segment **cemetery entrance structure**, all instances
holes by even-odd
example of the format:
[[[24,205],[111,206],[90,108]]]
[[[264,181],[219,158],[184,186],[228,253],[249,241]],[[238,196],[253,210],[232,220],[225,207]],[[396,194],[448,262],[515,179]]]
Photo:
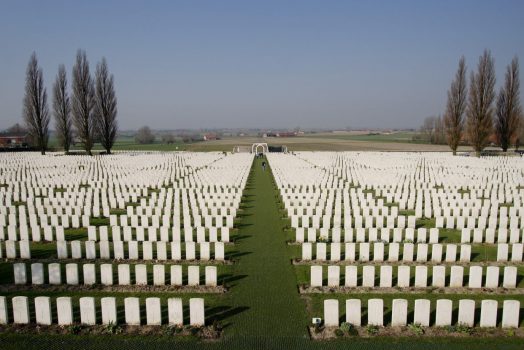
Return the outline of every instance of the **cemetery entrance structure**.
[[[262,153],[268,153],[269,151],[267,143],[254,143],[251,148],[251,153],[257,153],[255,154]],[[262,148],[262,151],[260,152],[259,153],[259,148]]]

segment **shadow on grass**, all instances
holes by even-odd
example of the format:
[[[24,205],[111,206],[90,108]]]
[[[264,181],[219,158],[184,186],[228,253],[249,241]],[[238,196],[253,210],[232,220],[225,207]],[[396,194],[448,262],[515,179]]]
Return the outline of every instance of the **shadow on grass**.
[[[220,279],[222,285],[229,287],[234,287],[238,284],[234,283],[247,277],[249,275],[243,274],[239,275],[229,274],[224,274],[220,276],[219,277],[219,281]]]
[[[230,322],[224,322],[231,317],[236,315],[249,309],[249,307],[243,306],[236,307],[228,306],[215,306],[206,311],[207,316],[206,319],[206,324],[212,324],[216,321],[221,323],[223,330],[233,324]]]
[[[252,253],[253,252],[246,252],[236,251],[233,251],[226,253],[226,259],[233,260],[234,258],[238,258]]]

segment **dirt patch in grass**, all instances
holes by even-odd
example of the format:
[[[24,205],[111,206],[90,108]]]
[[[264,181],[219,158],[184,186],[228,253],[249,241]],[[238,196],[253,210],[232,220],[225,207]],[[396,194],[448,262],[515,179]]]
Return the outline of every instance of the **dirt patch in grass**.
[[[222,286],[215,287],[202,285],[198,286],[178,286],[166,285],[162,286],[148,285],[115,285],[107,286],[98,284],[92,285],[63,285],[0,285],[0,292],[21,292],[25,291],[38,292],[109,292],[125,293],[144,292],[165,293],[163,292],[184,293],[224,293],[228,290]]]
[[[156,264],[165,264],[174,265],[181,264],[186,265],[197,264],[202,266],[211,265],[231,265],[234,263],[229,260],[220,261],[216,260],[170,260],[172,259],[164,260],[146,260],[138,259],[134,260],[128,259],[104,259],[100,258],[94,259],[75,259],[69,258],[59,259],[50,257],[41,259],[35,258],[31,258],[31,263],[55,263],[58,261],[63,264],[70,263],[84,264],[89,263],[96,263],[103,264],[101,263],[140,264],[145,264],[149,265]],[[9,262],[28,262],[27,259],[16,258],[14,259],[8,259]]]
[[[488,288],[437,288],[431,287],[423,288],[407,287],[409,288],[393,287],[389,288],[371,287],[347,287],[343,286],[337,287],[330,287],[326,286],[320,287],[300,286],[298,291],[302,294],[327,293],[351,293],[382,294],[399,293],[426,294],[480,294],[478,293],[489,295],[489,294],[506,295],[520,295],[524,294],[524,288],[513,288],[515,289],[497,288],[492,289]]]
[[[222,328],[216,325],[200,327],[188,326],[162,325],[157,326],[143,325],[138,326],[120,325],[93,325],[91,326],[78,324],[74,324],[65,326],[57,325],[39,325],[35,324],[19,325],[12,324],[10,325],[0,325],[0,333],[33,334],[43,334],[64,335],[68,334],[77,335],[97,335],[114,336],[118,335],[127,336],[146,336],[183,337],[193,337],[212,340],[221,338]]]
[[[436,338],[443,337],[447,338],[452,337],[462,338],[469,337],[477,337],[481,338],[494,337],[513,337],[524,338],[524,328],[513,328],[509,329],[499,328],[485,328],[475,327],[467,328],[466,330],[452,326],[448,327],[422,327],[418,326],[414,327],[409,326],[401,327],[377,327],[373,326],[357,327],[352,326],[350,331],[343,331],[337,327],[321,327],[317,329],[311,325],[309,332],[312,339],[316,341],[346,338],[348,339],[355,338],[395,337],[394,338],[432,337]]]
[[[413,262],[401,261],[348,261],[344,260],[338,261],[325,261],[311,260],[293,259],[293,265],[335,265],[344,266],[355,265],[359,266],[370,265],[380,266],[384,265],[399,266],[397,265],[418,266],[422,265],[427,266],[439,265],[452,266],[458,265],[467,267],[472,266],[518,266],[522,265],[522,262],[505,261],[480,261],[460,262],[462,261],[448,262],[444,261],[438,262],[431,261],[423,262],[411,261]]]

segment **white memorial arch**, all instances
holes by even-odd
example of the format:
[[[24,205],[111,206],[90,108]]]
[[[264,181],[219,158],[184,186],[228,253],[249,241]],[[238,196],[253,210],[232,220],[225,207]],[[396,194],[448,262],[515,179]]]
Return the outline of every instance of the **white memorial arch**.
[[[267,143],[254,143],[251,148],[251,153],[268,153],[268,147]],[[262,152],[259,152],[259,147],[263,148],[262,149]]]

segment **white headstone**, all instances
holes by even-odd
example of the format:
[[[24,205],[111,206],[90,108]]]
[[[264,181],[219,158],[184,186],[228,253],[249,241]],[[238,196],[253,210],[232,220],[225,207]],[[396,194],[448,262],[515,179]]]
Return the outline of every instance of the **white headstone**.
[[[13,265],[14,279],[15,284],[27,284],[26,267],[25,263],[14,263]]]
[[[368,302],[368,325],[383,326],[383,300],[381,299],[369,299]]]
[[[4,296],[0,296],[0,324],[6,324],[8,323],[7,308],[7,304],[6,297]]]
[[[517,267],[515,266],[505,266],[504,268],[503,287],[506,288],[516,288],[517,274]]]
[[[183,283],[182,270],[182,266],[178,265],[173,265],[170,267],[170,271],[171,279],[170,277],[171,285],[181,286]]]
[[[380,267],[380,287],[384,288],[388,288],[392,287],[392,283],[393,267],[391,266],[386,266],[386,265]]]
[[[135,267],[135,284],[138,285],[147,285],[148,283],[147,269],[147,265],[143,264],[136,264]]]
[[[399,265],[401,266],[398,266],[397,281],[397,286],[403,288],[411,287],[410,286],[410,266],[403,265]]]
[[[153,247],[152,242],[148,241],[144,241],[143,243],[142,241],[142,250],[143,260],[152,260],[153,258]]]
[[[497,322],[497,318],[498,304],[496,300],[482,300],[481,305],[480,327],[496,327]]]
[[[185,242],[185,250],[186,260],[194,260],[196,259],[195,248],[195,242]]]
[[[427,286],[427,266],[416,266],[415,269],[415,287],[420,288],[426,288]]]
[[[463,285],[464,266],[451,266],[450,281],[450,285],[448,285],[452,288],[461,288]]]
[[[101,304],[102,324],[117,324],[117,315],[116,302],[114,297],[105,297],[101,298]]]
[[[469,282],[468,287],[471,288],[481,288],[482,286],[482,267],[480,266],[471,266],[469,270]]]
[[[147,325],[161,325],[161,307],[160,298],[156,297],[149,297],[151,298],[146,298],[146,313]]]
[[[112,264],[102,264],[100,265],[101,283],[104,285],[113,285],[113,273]]]
[[[118,281],[119,285],[130,285],[131,281],[130,276],[130,266],[127,264],[119,264],[118,267]]]
[[[416,299],[415,301],[414,316],[414,324],[419,324],[423,326],[429,326],[430,316],[430,301],[427,299]]]
[[[367,243],[360,243],[359,246],[359,261],[364,262],[366,262],[370,260],[370,244],[366,242]]]
[[[49,284],[54,285],[59,285],[62,283],[61,276],[61,268],[60,264],[56,263],[51,263],[48,265],[49,279]]]
[[[442,260],[443,247],[442,245],[437,243],[432,245],[432,250],[431,261],[434,262],[441,262]]]
[[[455,262],[456,260],[457,250],[457,246],[454,244],[447,244],[446,247],[446,256],[445,261],[448,262]]]
[[[460,302],[459,303],[458,324],[467,326],[472,327],[474,326],[475,312],[475,301],[473,300],[466,299],[462,299],[458,301]]]
[[[363,266],[363,273],[362,286],[365,287],[374,287],[375,283],[375,266],[369,265],[365,265],[367,266]]]
[[[414,247],[413,243],[404,243],[403,246],[403,261],[406,262],[412,262],[413,260],[414,251]]]
[[[31,266],[32,284],[35,285],[40,285],[44,284],[44,273],[43,264],[41,263],[32,263]]]
[[[338,300],[334,299],[328,299],[324,300],[324,322],[325,326],[330,327],[338,327],[339,325],[339,304]]]
[[[207,286],[216,287],[217,285],[217,267],[215,266],[206,266],[205,269],[205,285]]]
[[[40,296],[34,298],[35,311],[36,323],[43,325],[52,325],[52,318],[50,298],[45,296]]]
[[[58,297],[56,300],[57,309],[58,323],[60,325],[69,325],[73,323],[73,314],[71,298],[69,297]]]
[[[504,300],[503,304],[502,327],[505,328],[518,328],[519,324],[520,302],[517,300]]]
[[[78,265],[75,263],[69,263],[67,264],[66,265],[66,283],[69,285],[78,285],[79,283],[78,270]]]
[[[80,316],[81,322],[82,324],[91,325],[95,325],[96,323],[96,318],[95,299],[92,297],[82,297],[79,299],[80,309]]]
[[[345,266],[345,286],[348,287],[357,287],[358,279],[358,273],[357,266],[353,265],[348,265],[350,266]]]
[[[192,298],[189,300],[190,304],[190,325],[195,326],[201,326],[205,325],[205,318],[204,299],[202,298]]]
[[[197,265],[191,265],[193,266],[188,266],[188,285],[192,286],[196,286],[200,284],[200,267]]]
[[[436,305],[436,313],[435,326],[450,326],[452,321],[452,312],[453,308],[452,305],[452,301],[448,299],[438,299]]]
[[[500,268],[497,266],[488,266],[486,270],[486,278],[485,287],[488,288],[498,288],[499,280],[499,272]]]
[[[392,304],[392,321],[391,325],[394,326],[406,326],[407,322],[408,308],[408,301],[405,299],[393,299]]]
[[[140,310],[139,299],[135,297],[128,297],[124,299],[125,313],[125,320],[126,324],[131,325],[140,325],[141,322],[140,317]]]
[[[13,320],[14,324],[27,324],[30,322],[29,313],[28,297],[24,296],[16,296],[12,298]]]
[[[346,302],[346,322],[353,325],[354,326],[361,326],[361,300],[359,299],[347,299]]]
[[[446,277],[446,267],[444,266],[433,266],[432,277],[432,286],[441,288],[445,287]]]
[[[397,262],[399,259],[400,246],[399,243],[391,243],[390,242],[389,247],[388,261],[393,262]]]
[[[165,269],[164,265],[153,265],[153,284],[159,286],[165,285]]]
[[[214,254],[216,262],[217,261],[224,261],[225,259],[225,255],[224,242],[218,242],[214,243],[215,250]]]
[[[169,298],[168,301],[168,320],[169,324],[176,325],[183,325],[183,308],[182,299],[180,298]]]

